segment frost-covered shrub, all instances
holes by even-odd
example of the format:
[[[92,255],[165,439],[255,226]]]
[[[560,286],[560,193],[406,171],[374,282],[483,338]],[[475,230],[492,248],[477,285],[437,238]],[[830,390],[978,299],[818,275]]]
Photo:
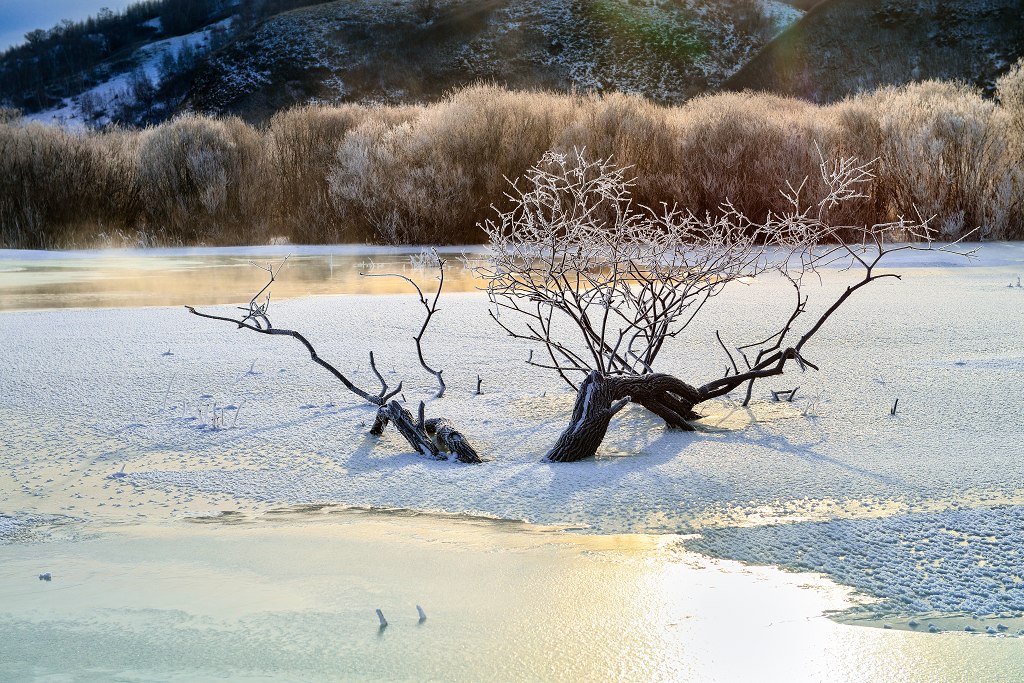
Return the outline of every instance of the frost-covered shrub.
[[[105,230],[123,229],[136,219],[137,186],[132,159],[132,150],[136,136],[126,131],[112,130],[102,135],[71,131],[33,123],[28,125],[0,124],[0,245],[7,247],[32,248],[48,248],[86,244],[90,236]]]
[[[408,206],[408,195],[414,190],[408,176],[414,170],[405,168],[402,161],[408,158],[409,139],[413,136],[409,122],[393,125],[372,119],[358,127],[346,136],[336,154],[336,162],[329,175],[330,192],[338,211],[352,223],[361,224],[377,241],[393,244],[425,241],[424,226],[417,219],[430,199],[421,186],[415,190],[424,194],[411,211]]]
[[[1005,74],[997,80],[997,97],[1008,118],[1013,129],[1012,142],[1019,160],[1024,161],[1024,58],[1022,58]]]
[[[579,98],[572,108],[568,125],[557,132],[552,149],[557,152],[569,154],[578,149],[584,150],[593,158],[607,159],[611,157],[630,167],[637,180],[635,195],[638,202],[653,205],[675,195],[677,184],[673,176],[678,166],[676,143],[678,132],[670,120],[671,109],[659,106],[640,96],[612,93],[601,96],[592,95]]]
[[[310,243],[351,241],[366,238],[339,213],[331,200],[328,174],[346,134],[372,115],[372,109],[356,105],[329,106],[309,105],[279,112],[271,120],[266,132],[267,180],[274,191],[270,212],[274,231],[280,231],[294,242]]]
[[[547,151],[582,149],[592,158],[613,158],[637,179],[633,198],[644,205],[677,204],[698,213],[716,213],[725,198],[746,215],[761,216],[786,208],[777,188],[782,179],[809,177],[809,192],[817,192],[819,155],[878,159],[867,199],[844,206],[835,221],[863,224],[888,222],[915,206],[950,238],[981,226],[984,238],[1024,239],[1024,67],[1018,65],[999,81],[996,101],[963,84],[930,82],[876,91],[827,106],[764,94],[726,93],[701,97],[671,108],[627,94],[560,94],[510,91],[490,85],[459,90],[440,102],[421,106],[313,105],[280,112],[261,130],[236,119],[188,115],[146,130],[75,133],[36,124],[0,120],[0,237],[5,247],[82,246],[101,233],[147,243],[262,242],[281,235],[300,242],[471,243],[484,239],[477,225],[505,201],[505,178],[518,177]]]
[[[893,213],[900,207],[914,206],[926,216],[935,215],[942,237],[954,237],[979,228],[979,237],[1006,238],[1012,235],[1019,220],[1012,208],[1020,203],[1019,163],[1015,163],[1008,143],[1009,121],[1006,111],[971,87],[961,83],[928,81],[899,88],[887,88],[862,98],[870,103],[879,124],[879,177],[873,190],[880,204]]]
[[[146,213],[156,231],[171,233],[186,241],[227,241],[241,232],[250,232],[265,220],[266,201],[260,198],[261,189],[253,181],[259,178],[260,138],[254,130],[238,119],[215,119],[193,115],[185,115],[143,133],[138,152],[141,193]]]
[[[500,199],[503,178],[520,174],[552,144],[552,131],[565,121],[565,108],[556,96],[512,92],[489,86],[478,86],[458,92],[441,103],[417,109],[411,117],[396,121],[375,115],[347,134],[338,151],[329,178],[332,199],[345,220],[362,223],[375,239],[386,243],[479,241],[481,237],[475,226],[492,202]]]
[[[818,116],[817,107],[802,101],[761,94],[731,93],[695,99],[674,113],[680,133],[674,182],[679,187],[677,201],[697,211],[715,211],[727,197],[746,215],[764,216],[770,211],[777,213],[785,209],[785,201],[777,189],[781,178],[817,178],[819,158],[814,144],[824,144],[831,136],[825,128],[828,119]]]

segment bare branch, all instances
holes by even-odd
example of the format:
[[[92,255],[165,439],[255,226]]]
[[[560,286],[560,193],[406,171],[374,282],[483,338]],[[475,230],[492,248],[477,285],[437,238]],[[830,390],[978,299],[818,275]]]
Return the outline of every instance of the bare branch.
[[[380,436],[388,424],[392,424],[417,452],[442,460],[447,458],[430,437],[435,431],[439,440],[448,451],[456,453],[461,461],[478,463],[482,461],[465,438],[444,420],[427,420],[424,402],[420,401],[416,420],[399,402],[390,399],[402,392],[402,383],[390,391],[386,380],[377,367],[373,351],[369,353],[371,369],[381,385],[380,392],[375,396],[355,385],[335,367],[321,358],[307,338],[297,331],[272,327],[268,315],[270,300],[269,289],[280,269],[270,265],[258,267],[268,273],[269,281],[251,300],[249,307],[240,309],[246,314],[240,319],[204,313],[190,306],[184,307],[192,314],[204,318],[232,323],[238,328],[242,328],[263,334],[292,336],[305,346],[313,361],[328,370],[351,391],[369,403],[379,407],[370,431],[371,435]],[[416,339],[421,361],[424,366],[420,342],[431,316],[436,312],[443,283],[443,260],[434,252],[440,271],[440,284],[432,302],[428,301],[417,287],[422,302],[427,310],[427,318]],[[444,385],[438,370],[436,374],[441,386],[438,397],[444,392]],[[266,293],[266,298],[262,303],[258,300]],[[478,393],[481,382],[478,377]]]
[[[263,328],[235,319],[203,313],[190,306],[185,306],[186,310],[197,316],[209,319],[223,321],[235,324],[239,328],[243,328],[259,333],[271,335],[284,335],[293,337],[305,346],[313,361],[326,369],[340,381],[348,390],[374,405],[382,405],[380,397],[372,395],[355,385],[342,373],[336,367],[320,358],[312,344],[301,334],[297,331],[279,328]]]
[[[426,313],[425,318],[417,335],[413,337],[415,343],[420,364],[425,370],[436,378],[439,386],[435,398],[442,398],[447,387],[442,376],[443,370],[435,370],[428,365],[425,360],[422,347],[422,340],[433,316],[438,310],[437,306],[444,284],[444,267],[447,261],[439,256],[436,250],[432,249],[431,251],[436,261],[439,274],[438,278],[439,283],[432,301],[428,300],[420,286],[412,279],[404,275],[396,273],[359,273],[364,277],[396,277],[409,283],[415,290],[420,302],[424,306]]]

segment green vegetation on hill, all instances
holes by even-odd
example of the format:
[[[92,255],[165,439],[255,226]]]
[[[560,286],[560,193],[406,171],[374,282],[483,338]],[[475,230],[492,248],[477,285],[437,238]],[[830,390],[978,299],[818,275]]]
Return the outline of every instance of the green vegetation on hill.
[[[583,11],[589,14],[605,33],[611,36],[620,36],[622,40],[632,41],[646,46],[660,57],[670,59],[693,59],[703,51],[700,41],[692,25],[684,22],[675,22],[653,17],[646,13],[637,10],[633,5],[621,3],[616,0],[594,0],[584,6]]]

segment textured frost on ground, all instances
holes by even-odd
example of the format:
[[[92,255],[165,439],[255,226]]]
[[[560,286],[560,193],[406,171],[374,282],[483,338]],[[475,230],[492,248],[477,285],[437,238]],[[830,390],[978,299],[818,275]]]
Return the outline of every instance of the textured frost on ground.
[[[0,545],[29,540],[36,540],[52,536],[54,530],[76,520],[60,516],[20,513],[4,514],[0,513]]]
[[[480,294],[447,295],[424,344],[429,360],[444,370],[449,389],[444,399],[432,400],[433,379],[419,368],[412,342],[422,311],[413,295],[320,297],[274,303],[274,324],[303,330],[323,355],[363,386],[377,386],[366,359],[371,348],[391,385],[402,379],[409,403],[427,400],[429,414],[449,416],[491,462],[476,467],[417,457],[391,430],[380,440],[366,435],[375,411],[351,397],[291,339],[265,337],[190,316],[182,309],[78,310],[0,314],[0,337],[7,367],[0,377],[0,512],[129,518],[158,518],[211,510],[260,508],[281,503],[323,503],[463,512],[612,531],[678,532],[718,526],[889,515],[946,509],[955,502],[981,507],[1024,501],[1024,470],[1020,461],[1024,320],[1023,290],[1005,286],[1024,266],[1019,245],[986,248],[979,266],[906,269],[903,282],[887,280],[856,296],[804,351],[823,371],[790,374],[760,385],[751,412],[725,402],[706,407],[708,432],[668,433],[650,415],[630,407],[615,421],[597,460],[565,465],[539,462],[565,423],[574,397],[551,376],[525,367],[526,347],[497,333]],[[787,284],[765,279],[719,298],[705,313],[707,322],[667,353],[663,369],[695,382],[714,376],[725,366],[713,330],[733,345],[762,337],[791,302]],[[851,274],[823,272],[825,292],[810,291],[812,312],[847,285]],[[794,404],[771,404],[767,392],[800,386]],[[997,519],[1016,512],[1006,506],[986,513]],[[755,559],[737,540],[731,553]],[[474,395],[477,374],[483,378],[483,396]]]
[[[26,524],[26,520],[4,515],[0,515],[0,542],[6,542],[10,539]]]
[[[710,530],[701,539],[685,542],[689,548],[713,555],[760,564],[776,564],[802,571],[822,572],[881,600],[863,608],[880,614],[940,612],[1019,617],[1024,613],[1024,578],[1022,574],[1024,542],[1024,507],[1004,507],[952,510],[939,513],[917,513],[881,518]]]

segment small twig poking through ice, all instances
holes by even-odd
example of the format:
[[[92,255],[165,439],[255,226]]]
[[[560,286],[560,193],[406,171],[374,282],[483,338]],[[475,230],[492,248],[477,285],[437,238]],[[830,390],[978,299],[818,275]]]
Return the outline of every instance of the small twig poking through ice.
[[[163,400],[161,406],[161,412],[163,411],[166,405],[176,374],[171,376],[169,381],[168,386],[165,392]]]
[[[235,412],[234,419],[232,425],[233,430],[237,424],[239,414],[247,399],[243,399],[236,409]]]
[[[804,406],[801,412],[804,417],[814,418],[818,417],[818,411],[821,400],[820,394],[813,396],[809,396],[805,399]]]
[[[890,414],[891,416],[895,416],[897,413],[897,408],[899,400],[897,397],[891,409]]]
[[[419,623],[426,621],[427,617],[423,609],[420,605],[416,605],[416,609],[419,616]]]
[[[775,402],[779,402],[784,396],[787,402],[793,402],[799,388],[798,386],[789,390],[771,391],[772,399]]]
[[[482,379],[478,373],[477,379],[477,383],[475,395],[481,395],[482,393],[481,387],[482,383]]]
[[[379,625],[380,631],[384,629],[388,626],[388,622],[385,618],[380,608],[376,608],[376,614],[379,620]]]

